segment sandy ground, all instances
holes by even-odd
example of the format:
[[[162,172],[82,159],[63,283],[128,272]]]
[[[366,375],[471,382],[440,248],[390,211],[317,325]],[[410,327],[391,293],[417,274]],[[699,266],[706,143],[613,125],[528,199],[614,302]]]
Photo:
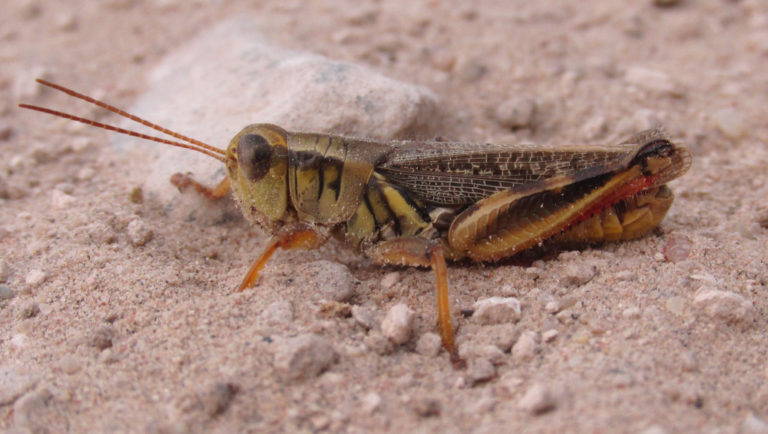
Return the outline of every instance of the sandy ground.
[[[666,9],[645,1],[438,2],[396,1],[265,2],[163,1],[48,2],[6,0],[0,20],[0,252],[0,427],[11,432],[389,431],[494,432],[768,432],[768,367],[766,363],[768,198],[768,3],[761,1],[686,0]],[[426,271],[382,269],[333,242],[315,251],[280,252],[268,265],[256,289],[236,296],[231,292],[268,237],[237,217],[212,224],[171,218],[158,200],[138,200],[135,189],[142,181],[147,160],[112,151],[107,134],[16,109],[19,101],[63,107],[80,114],[95,113],[51,92],[39,92],[32,81],[39,74],[127,107],[146,89],[148,72],[169,52],[222,19],[247,12],[277,44],[369,67],[385,76],[426,87],[440,97],[441,112],[427,132],[452,140],[533,141],[544,143],[604,143],[659,123],[691,148],[695,163],[687,175],[671,184],[678,198],[658,233],[638,241],[564,253],[528,266],[456,265],[449,268],[454,312],[472,309],[476,300],[494,296],[517,297],[523,312],[517,324],[481,325],[476,318],[457,315],[458,339],[471,364],[468,371],[454,371],[445,353],[429,355],[435,317],[432,274]],[[393,349],[376,329],[388,311],[401,302],[415,311],[414,338]],[[339,275],[323,271],[344,263],[354,276],[354,294],[348,305],[325,301]],[[313,334],[309,368],[285,364],[300,343],[291,338]],[[364,318],[346,316],[350,305],[367,310],[375,329],[367,332]],[[329,366],[321,375],[312,375],[312,364],[325,356]],[[531,106],[534,114],[510,119],[510,111]]]

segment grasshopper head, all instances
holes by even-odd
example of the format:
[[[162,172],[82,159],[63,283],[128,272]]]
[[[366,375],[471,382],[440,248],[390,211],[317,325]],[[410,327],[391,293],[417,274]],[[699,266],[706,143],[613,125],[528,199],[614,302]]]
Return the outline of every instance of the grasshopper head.
[[[233,192],[242,210],[250,220],[270,227],[278,224],[285,220],[288,206],[288,188],[287,181],[288,163],[287,132],[280,127],[270,124],[253,124],[244,128],[230,141],[226,154],[226,165]]]

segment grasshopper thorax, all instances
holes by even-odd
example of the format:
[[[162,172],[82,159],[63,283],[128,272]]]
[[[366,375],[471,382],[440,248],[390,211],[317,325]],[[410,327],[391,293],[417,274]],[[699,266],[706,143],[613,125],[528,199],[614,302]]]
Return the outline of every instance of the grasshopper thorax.
[[[253,124],[244,128],[230,141],[226,154],[226,165],[234,195],[244,213],[251,221],[270,227],[278,225],[286,220],[288,208],[288,187],[287,183],[288,163],[287,132],[278,126],[270,124]]]

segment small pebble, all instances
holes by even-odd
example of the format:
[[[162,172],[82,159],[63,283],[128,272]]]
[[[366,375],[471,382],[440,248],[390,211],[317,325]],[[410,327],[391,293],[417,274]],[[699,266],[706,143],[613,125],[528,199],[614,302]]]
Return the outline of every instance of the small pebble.
[[[481,60],[473,58],[465,59],[463,58],[458,60],[455,67],[456,75],[463,80],[467,82],[475,82],[484,76],[487,72],[487,67]]]
[[[93,168],[89,167],[84,167],[77,172],[76,178],[81,181],[85,181],[93,178],[96,173],[96,172]]]
[[[32,318],[36,316],[40,313],[40,308],[37,302],[32,301],[28,301],[24,303],[19,314],[20,319],[25,319]]]
[[[561,283],[572,287],[577,287],[585,284],[594,278],[596,274],[596,268],[593,266],[588,266],[573,264],[568,264],[563,272],[563,275],[561,279]]]
[[[555,329],[551,329],[542,333],[542,340],[545,342],[550,342],[554,340],[558,335],[558,331]]]
[[[293,283],[297,286],[305,286],[313,288],[313,295],[320,299],[331,300],[338,302],[345,302],[354,297],[357,281],[351,273],[346,265],[336,262],[325,260],[320,260],[304,264],[296,271],[298,276]]]
[[[641,313],[639,308],[635,306],[631,306],[626,308],[622,311],[622,316],[626,318],[635,319],[639,318]]]
[[[615,276],[616,280],[621,281],[633,281],[637,279],[637,273],[631,270],[623,270],[618,272]]]
[[[579,344],[583,344],[588,343],[592,336],[591,332],[585,328],[581,328],[571,335],[571,340],[575,343]]]
[[[43,86],[40,86],[34,79],[39,78],[50,80],[51,78],[51,73],[44,67],[40,66],[24,67],[19,74],[15,77],[13,85],[13,93],[16,100],[29,100],[34,99],[41,94],[43,90]]]
[[[553,314],[560,312],[561,308],[560,304],[555,300],[551,300],[546,303],[545,307],[545,311],[548,313]]]
[[[669,432],[662,427],[658,425],[652,425],[647,428],[641,431],[640,430],[640,434],[666,434]]]
[[[663,254],[668,261],[675,263],[682,261],[688,258],[693,245],[692,241],[686,236],[681,234],[673,233],[667,237],[663,250]]]
[[[140,219],[133,219],[128,225],[126,231],[131,244],[137,247],[143,246],[153,238],[153,232],[149,226]]]
[[[6,285],[0,285],[0,300],[9,300],[15,297],[15,292],[13,289]]]
[[[14,131],[12,126],[11,125],[4,121],[0,121],[0,141],[6,141],[10,139],[13,135]]]
[[[100,352],[98,356],[98,360],[102,363],[106,365],[112,364],[118,362],[119,358],[118,354],[113,351],[112,348],[106,348]]]
[[[274,356],[274,366],[287,380],[303,380],[318,376],[337,361],[338,356],[328,340],[318,335],[312,334],[303,334],[287,340],[280,345]]]
[[[511,99],[504,102],[497,107],[495,114],[496,119],[500,125],[514,130],[522,128],[527,128],[533,125],[536,107],[535,101],[531,98],[524,97]]]
[[[428,332],[420,336],[417,342],[416,347],[416,352],[421,355],[427,357],[436,357],[439,353],[441,349],[442,342],[440,336],[434,333]]]
[[[546,311],[551,314],[556,314],[572,306],[577,302],[577,298],[573,296],[568,295],[556,300],[553,300],[546,303],[545,308]]]
[[[531,331],[524,331],[520,336],[514,345],[511,350],[512,356],[515,361],[524,362],[532,359],[539,350],[539,341],[540,341],[538,333]]]
[[[294,319],[294,306],[288,301],[283,300],[269,304],[259,315],[259,320],[271,326],[280,325],[286,325],[291,323]]]
[[[38,269],[34,269],[29,271],[25,277],[25,283],[31,287],[35,287],[43,283],[46,279],[46,274],[42,271]]]
[[[13,420],[16,428],[26,432],[43,432],[48,431],[39,423],[45,420],[45,414],[50,407],[54,396],[47,388],[42,387],[38,389],[27,393],[18,399],[13,406]]]
[[[70,183],[66,182],[60,182],[55,185],[54,189],[71,195],[72,194],[74,190],[74,186]]]
[[[682,96],[682,92],[679,87],[668,74],[664,72],[643,67],[635,66],[628,69],[625,74],[625,79],[628,83],[649,91],[653,91],[677,97]]]
[[[551,391],[546,386],[539,384],[535,384],[527,390],[522,398],[518,402],[518,407],[523,410],[535,415],[538,415],[554,409],[556,406],[556,401]]]
[[[654,6],[661,7],[669,7],[677,5],[681,3],[681,0],[653,0],[653,2]]]
[[[608,129],[608,122],[604,116],[596,116],[591,118],[585,122],[581,129],[581,135],[584,139],[589,140],[593,140],[601,138],[605,134]]]
[[[30,375],[24,374],[13,369],[0,369],[0,405],[5,406],[11,404],[19,397],[36,386],[38,381],[37,378]]]
[[[74,138],[70,141],[70,145],[73,151],[73,152],[80,153],[84,151],[91,146],[93,142],[91,138],[83,136],[78,137]]]
[[[397,345],[407,342],[411,337],[413,330],[415,314],[414,311],[404,304],[397,304],[389,310],[381,324],[382,334]]]
[[[104,350],[113,346],[113,340],[116,335],[116,330],[111,325],[102,325],[95,328],[87,337],[87,344],[99,350]]]
[[[758,217],[758,219],[757,221],[759,226],[765,229],[768,229],[768,213],[764,213],[762,216]]]
[[[641,131],[646,129],[662,127],[662,123],[660,118],[655,111],[648,109],[638,109],[633,115],[631,119],[634,131]]]
[[[748,322],[752,320],[754,316],[754,308],[751,302],[735,292],[714,289],[710,287],[704,287],[696,293],[693,304],[698,310],[710,317],[718,319],[730,324]]]
[[[422,396],[412,399],[410,406],[417,415],[421,417],[430,417],[439,416],[441,409],[441,405],[439,400],[431,397]]]
[[[51,206],[56,209],[61,209],[59,210],[67,209],[74,203],[78,200],[73,196],[62,191],[57,189],[53,189],[51,193]]]
[[[717,129],[730,139],[735,140],[741,139],[746,135],[747,129],[740,113],[733,109],[729,108],[725,108],[719,110],[714,113],[714,119]]]
[[[666,299],[665,305],[666,309],[670,312],[678,316],[683,314],[686,304],[687,300],[683,297],[679,296],[672,296]]]
[[[742,421],[739,431],[740,434],[764,434],[768,433],[768,423],[767,423],[755,414],[750,414]]]
[[[75,14],[71,11],[66,11],[56,16],[55,20],[55,24],[58,30],[67,32],[75,30],[77,27],[77,19]]]
[[[518,339],[521,333],[518,327],[511,324],[503,324],[499,325],[486,326],[481,329],[480,340],[488,344],[496,346],[501,351],[505,353],[509,353],[512,347]]]
[[[216,383],[199,395],[199,399],[202,405],[204,412],[210,417],[215,417],[225,412],[240,389],[237,385],[230,383]]]
[[[372,330],[363,340],[364,345],[371,351],[379,355],[386,355],[391,353],[394,349],[394,345],[392,341],[384,336],[378,332]]]
[[[390,272],[384,275],[380,281],[380,285],[382,289],[389,289],[399,282],[400,278],[400,273],[395,271],[396,272]]]
[[[482,358],[477,358],[470,361],[467,374],[471,383],[476,384],[490,380],[497,374],[494,365],[488,359]]]
[[[364,413],[369,415],[374,413],[380,408],[382,400],[381,396],[377,392],[372,392],[367,394],[361,398],[361,409]]]
[[[65,355],[60,359],[56,365],[56,368],[60,371],[66,374],[71,375],[77,372],[81,369],[82,365],[77,358],[71,355]]]
[[[361,306],[356,305],[351,307],[351,312],[352,316],[356,323],[368,330],[375,328],[376,324],[373,312],[368,308]]]
[[[693,351],[686,351],[681,354],[681,366],[685,372],[693,372],[698,370],[699,363],[697,354]]]
[[[130,190],[129,195],[129,201],[132,203],[136,204],[140,204],[144,202],[143,189],[139,186],[135,186]]]
[[[459,356],[463,359],[467,359],[471,360],[476,359],[485,359],[495,365],[499,365],[503,364],[506,358],[505,354],[495,345],[483,343],[483,339],[476,339],[480,342],[470,341],[462,343],[459,348]]]
[[[490,297],[490,298],[478,300],[474,305],[475,312],[473,317],[482,324],[488,325],[491,324],[514,323],[518,322],[521,317],[521,303],[517,298],[511,297],[506,298],[498,297]]]

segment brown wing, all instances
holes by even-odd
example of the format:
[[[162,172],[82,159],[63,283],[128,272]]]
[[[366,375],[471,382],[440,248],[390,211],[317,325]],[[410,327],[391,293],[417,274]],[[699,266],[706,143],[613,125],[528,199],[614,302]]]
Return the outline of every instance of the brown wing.
[[[546,190],[617,170],[627,166],[640,148],[634,139],[633,143],[605,146],[572,146],[555,148],[528,144],[510,145],[445,143],[437,142],[408,142],[394,148],[375,170],[393,184],[400,186],[413,193],[415,197],[432,204],[451,206],[473,203],[501,190],[514,190],[520,188]]]

